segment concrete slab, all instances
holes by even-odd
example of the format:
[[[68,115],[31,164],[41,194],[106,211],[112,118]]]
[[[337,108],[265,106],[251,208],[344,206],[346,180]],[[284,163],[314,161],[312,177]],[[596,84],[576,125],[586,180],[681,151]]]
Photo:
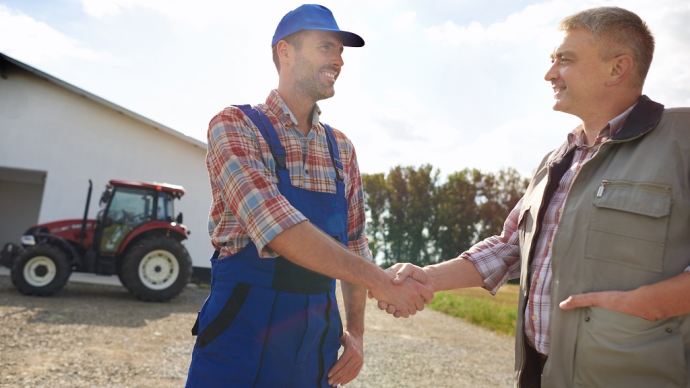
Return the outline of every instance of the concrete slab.
[[[71,274],[69,282],[97,284],[122,286],[117,276],[113,275],[109,275],[105,276],[92,274],[80,273],[74,273]],[[10,271],[7,267],[0,266],[0,276],[10,276]]]

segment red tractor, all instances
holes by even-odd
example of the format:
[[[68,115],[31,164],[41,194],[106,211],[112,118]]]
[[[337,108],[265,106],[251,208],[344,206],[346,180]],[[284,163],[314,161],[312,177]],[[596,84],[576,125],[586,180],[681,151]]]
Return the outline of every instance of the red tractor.
[[[190,232],[182,223],[182,214],[174,216],[173,202],[185,194],[184,187],[166,184],[119,180],[111,180],[100,198],[101,209],[95,220],[87,218],[93,185],[89,179],[89,187],[83,219],[71,219],[36,225],[29,228],[21,239],[22,246],[10,243],[6,244],[0,256],[0,263],[11,268],[11,279],[17,289],[27,295],[50,296],[62,289],[73,271],[106,275],[117,274],[122,284],[139,299],[147,301],[166,301],[176,296],[185,288],[191,277],[192,263],[188,252],[182,243]]]

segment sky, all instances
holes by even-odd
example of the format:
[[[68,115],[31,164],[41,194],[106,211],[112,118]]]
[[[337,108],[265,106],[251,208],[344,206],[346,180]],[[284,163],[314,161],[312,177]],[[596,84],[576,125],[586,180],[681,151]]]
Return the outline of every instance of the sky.
[[[362,173],[388,172],[391,167],[430,164],[446,175],[468,167],[490,172],[512,167],[528,178],[545,153],[557,147],[579,122],[575,117],[552,110],[553,90],[543,77],[550,65],[550,53],[561,38],[555,27],[566,16],[595,6],[622,6],[640,15],[649,25],[657,41],[655,56],[643,93],[668,106],[690,106],[690,31],[690,3],[686,0],[567,1],[489,0],[369,0],[321,1],[332,10],[341,29],[357,33],[367,42],[363,48],[345,48],[343,69],[335,85],[335,97],[320,102],[322,121],[346,133],[355,145]],[[150,119],[205,142],[208,123],[215,114],[228,105],[264,102],[270,91],[278,86],[278,75],[272,63],[270,41],[282,16],[302,3],[289,0],[252,1],[170,0],[0,0],[0,52]]]

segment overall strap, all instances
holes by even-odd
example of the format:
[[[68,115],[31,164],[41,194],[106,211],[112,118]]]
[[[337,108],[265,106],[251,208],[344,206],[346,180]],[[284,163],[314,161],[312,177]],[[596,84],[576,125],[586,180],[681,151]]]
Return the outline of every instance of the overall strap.
[[[343,165],[340,160],[339,153],[339,149],[332,130],[329,125],[322,123],[323,127],[324,127],[326,132],[329,151],[335,171],[336,179],[337,194],[341,196],[345,196],[344,174],[344,170]]]
[[[290,175],[286,163],[286,152],[280,141],[273,125],[268,117],[262,112],[248,105],[236,105],[257,127],[268,144],[276,165],[276,173],[280,182],[291,185]]]

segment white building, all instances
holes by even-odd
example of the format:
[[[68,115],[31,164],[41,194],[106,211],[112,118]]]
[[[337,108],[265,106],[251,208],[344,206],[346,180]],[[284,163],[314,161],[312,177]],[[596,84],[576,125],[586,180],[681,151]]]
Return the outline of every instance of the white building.
[[[187,192],[175,205],[175,211],[184,213],[184,224],[189,227],[191,234],[185,244],[192,258],[196,276],[208,276],[212,251],[207,232],[207,219],[211,196],[205,162],[206,144],[105,100],[0,53],[0,247],[8,242],[18,242],[20,236],[30,225],[56,220],[83,217],[89,178],[94,182],[89,218],[95,218],[101,193],[110,179],[164,182],[183,186]]]

